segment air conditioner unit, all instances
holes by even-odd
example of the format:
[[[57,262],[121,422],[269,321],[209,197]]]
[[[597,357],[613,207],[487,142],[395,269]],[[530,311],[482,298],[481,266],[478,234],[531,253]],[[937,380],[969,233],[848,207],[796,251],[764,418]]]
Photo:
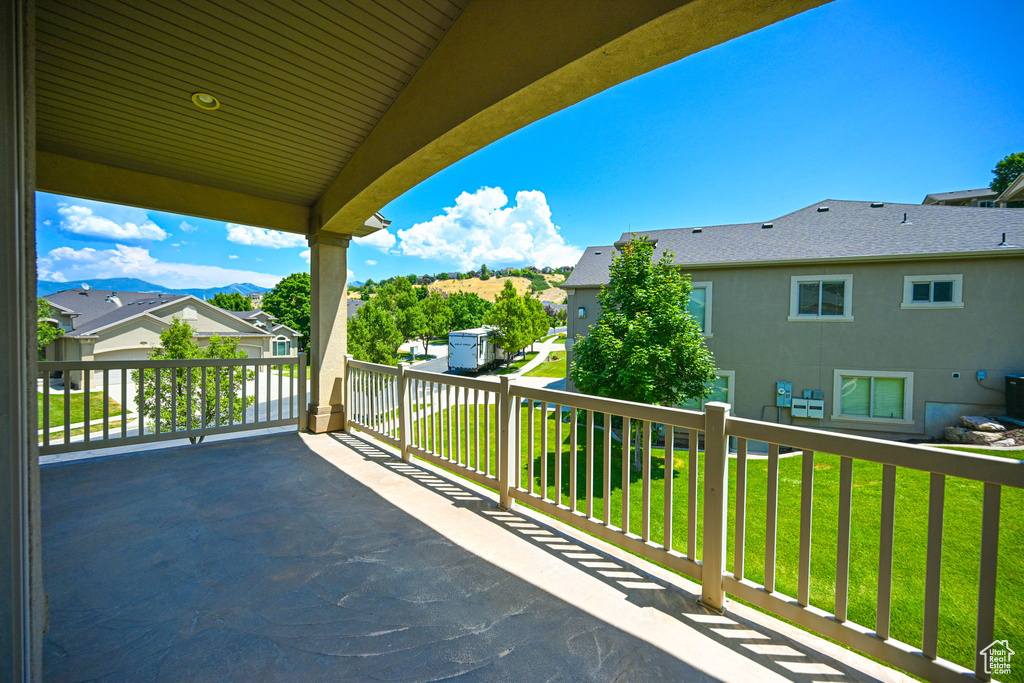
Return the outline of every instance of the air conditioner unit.
[[[1012,375],[1008,374],[1005,376],[1006,398],[1006,408],[1007,416],[1015,420],[1024,420],[1024,375]]]

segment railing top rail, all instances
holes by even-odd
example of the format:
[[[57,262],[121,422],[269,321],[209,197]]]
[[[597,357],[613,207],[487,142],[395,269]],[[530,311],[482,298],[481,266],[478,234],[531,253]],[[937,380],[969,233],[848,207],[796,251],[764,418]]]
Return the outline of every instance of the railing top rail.
[[[400,371],[397,367],[361,361],[353,359],[348,359],[348,366],[351,368],[360,369],[398,377]]]
[[[170,368],[211,367],[266,366],[291,365],[296,364],[306,354],[301,354],[297,357],[284,357],[233,359],[204,359],[116,361],[42,361],[38,363],[38,372],[47,372],[73,370],[102,370]]]
[[[406,369],[406,376],[412,379],[434,382],[448,385],[493,392],[498,391],[499,383],[497,379],[488,379],[468,377],[460,375],[441,373],[410,369]]]
[[[663,424],[685,428],[703,430],[705,426],[704,413],[683,409],[624,401],[564,391],[526,387],[512,382],[510,393],[516,397],[536,400],[598,412],[607,413],[632,419],[640,419]]]
[[[732,436],[768,442],[821,453],[831,453],[877,463],[942,474],[953,477],[1024,488],[1024,461],[994,456],[981,455],[914,444],[900,443],[867,437],[842,434],[795,426],[766,423],[749,419],[730,417],[727,422],[727,433]]]

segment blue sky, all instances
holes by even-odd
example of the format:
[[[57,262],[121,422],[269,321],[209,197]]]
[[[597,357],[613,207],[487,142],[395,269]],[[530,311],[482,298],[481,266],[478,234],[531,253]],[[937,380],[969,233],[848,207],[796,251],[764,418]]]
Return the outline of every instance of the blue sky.
[[[1008,153],[1024,151],[1024,83],[1012,73],[1019,60],[1019,26],[1024,25],[1024,2],[1009,0],[986,2],[982,11],[972,2],[884,2],[880,0],[839,0],[629,81],[506,137],[428,179],[381,209],[392,229],[351,247],[349,265],[355,280],[464,269],[479,266],[572,264],[582,246],[613,242],[623,231],[767,220],[826,198],[920,203],[926,193],[987,186],[994,164]],[[242,280],[269,287],[278,278],[309,266],[302,238],[218,222],[41,194],[37,201],[39,277],[77,282],[90,277],[138,277],[169,286],[214,286]]]

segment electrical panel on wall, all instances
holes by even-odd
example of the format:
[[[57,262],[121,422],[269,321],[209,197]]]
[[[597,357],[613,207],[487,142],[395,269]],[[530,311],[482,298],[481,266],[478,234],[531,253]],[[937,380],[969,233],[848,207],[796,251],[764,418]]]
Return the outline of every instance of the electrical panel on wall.
[[[784,381],[777,381],[776,397],[777,399],[776,405],[779,407],[790,407],[792,400],[792,383]]]

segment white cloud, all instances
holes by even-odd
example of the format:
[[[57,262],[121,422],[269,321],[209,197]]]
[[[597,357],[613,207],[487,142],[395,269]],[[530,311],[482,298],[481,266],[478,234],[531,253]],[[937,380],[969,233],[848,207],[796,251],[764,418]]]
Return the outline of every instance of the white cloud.
[[[233,254],[228,256],[228,258],[232,260],[240,258],[236,255]]]
[[[575,263],[582,253],[582,249],[565,243],[559,227],[552,222],[550,209],[543,191],[521,191],[517,193],[515,206],[507,206],[508,198],[500,188],[483,187],[473,194],[464,192],[457,198],[455,207],[445,207],[445,213],[405,230],[398,230],[401,251],[407,255],[450,262],[467,271],[484,263],[491,265],[534,265],[539,267],[569,265]]]
[[[184,232],[190,233],[194,232],[198,230],[198,226],[193,225],[185,221],[184,221],[177,227]]]
[[[42,222],[43,225],[48,227],[52,225],[52,221],[50,220],[46,220]]]
[[[37,271],[40,279],[64,282],[80,282],[100,278],[134,277],[170,287],[185,287],[189,288],[222,286],[238,282],[248,282],[264,287],[272,287],[280,280],[280,276],[264,273],[213,266],[160,261],[149,254],[149,249],[118,244],[114,249],[102,249],[86,248],[78,250],[68,247],[62,247],[52,250],[37,260]]]
[[[57,212],[63,217],[59,228],[67,232],[83,237],[112,242],[160,241],[166,239],[167,233],[161,228],[146,218],[137,223],[129,221],[119,222],[94,214],[92,209],[86,206],[61,203]]]
[[[372,259],[368,259],[365,261],[366,265],[373,266],[379,265],[377,261]]]
[[[299,254],[300,258],[304,259],[308,264],[311,259],[311,249],[306,249]]]
[[[169,246],[176,248],[180,248],[182,246],[181,243],[173,243]]]
[[[233,223],[226,224],[228,241],[238,244],[271,248],[276,249],[306,246],[306,238],[302,235],[252,227]]]
[[[353,241],[356,245],[374,248],[386,253],[392,247],[396,244],[396,236],[386,229],[382,229],[364,237],[354,237]]]

